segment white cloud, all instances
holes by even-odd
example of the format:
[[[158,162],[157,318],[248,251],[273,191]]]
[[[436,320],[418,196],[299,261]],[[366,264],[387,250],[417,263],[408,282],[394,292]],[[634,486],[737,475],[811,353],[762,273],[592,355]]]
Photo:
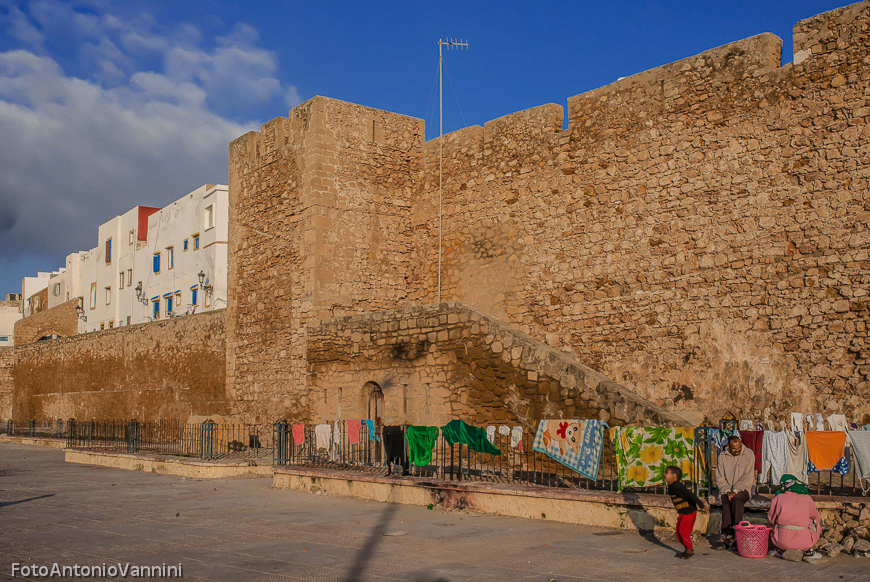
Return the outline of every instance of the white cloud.
[[[279,81],[276,55],[260,47],[258,31],[243,23],[223,37],[204,40],[199,30],[188,24],[164,28],[146,14],[133,18],[92,7],[81,14],[67,3],[45,0],[28,5],[27,12],[0,2],[0,35],[9,30],[23,48],[0,53],[0,201],[0,245],[7,260],[18,254],[58,256],[96,245],[96,225],[138,204],[162,206],[204,183],[225,182],[228,142],[259,125],[244,114],[257,105],[268,104],[283,107],[300,102],[297,90]],[[73,57],[53,55],[58,38],[69,44]]]

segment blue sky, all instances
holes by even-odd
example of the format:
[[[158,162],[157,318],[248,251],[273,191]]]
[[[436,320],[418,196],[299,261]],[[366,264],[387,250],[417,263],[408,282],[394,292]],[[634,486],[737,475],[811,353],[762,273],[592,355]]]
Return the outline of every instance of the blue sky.
[[[567,98],[626,76],[766,31],[783,38],[783,62],[792,59],[792,28],[796,21],[846,4],[842,2],[787,0],[712,2],[508,2],[322,2],[108,1],[0,1],[0,293],[19,291],[22,276],[62,266],[66,254],[95,247],[97,225],[137,205],[163,206],[204,183],[227,182],[227,142],[314,95],[325,95],[427,119],[427,137],[438,131],[431,100],[437,64],[438,37],[468,38],[470,51],[446,54],[447,69],[459,103],[445,78],[445,132],[545,103],[566,104]]]

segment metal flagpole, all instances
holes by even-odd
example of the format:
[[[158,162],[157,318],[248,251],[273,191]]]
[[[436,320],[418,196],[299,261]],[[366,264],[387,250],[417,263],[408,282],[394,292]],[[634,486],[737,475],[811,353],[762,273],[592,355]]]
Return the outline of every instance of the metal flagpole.
[[[437,302],[441,304],[442,278],[442,261],[443,253],[442,249],[443,233],[443,74],[442,70],[443,66],[443,53],[442,48],[445,46],[459,49],[468,48],[468,43],[463,41],[442,41],[440,38],[438,42],[439,48],[439,226],[438,249],[438,281]]]

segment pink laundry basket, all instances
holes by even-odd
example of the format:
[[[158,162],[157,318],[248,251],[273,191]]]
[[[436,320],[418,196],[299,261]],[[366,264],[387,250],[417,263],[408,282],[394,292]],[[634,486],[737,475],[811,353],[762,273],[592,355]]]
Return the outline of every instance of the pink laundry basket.
[[[752,525],[747,521],[743,521],[734,526],[735,538],[739,555],[748,558],[765,558],[768,552],[769,532],[770,527],[762,525]]]

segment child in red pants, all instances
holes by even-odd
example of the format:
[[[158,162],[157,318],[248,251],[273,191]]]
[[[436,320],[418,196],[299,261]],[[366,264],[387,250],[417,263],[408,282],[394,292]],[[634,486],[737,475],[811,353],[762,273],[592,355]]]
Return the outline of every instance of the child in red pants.
[[[692,539],[692,532],[696,519],[698,507],[708,512],[709,504],[692,493],[682,482],[682,470],[675,466],[668,466],[665,472],[665,480],[668,486],[668,493],[678,513],[676,528],[676,536],[686,550],[678,557],[682,559],[690,559],[694,554]]]

